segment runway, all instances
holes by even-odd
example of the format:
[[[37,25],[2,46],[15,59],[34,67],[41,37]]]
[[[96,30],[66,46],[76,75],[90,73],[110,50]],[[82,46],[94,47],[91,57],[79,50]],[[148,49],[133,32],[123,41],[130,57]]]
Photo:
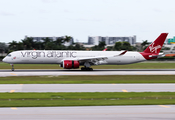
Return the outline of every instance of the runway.
[[[0,92],[175,92],[175,84],[0,84]]]
[[[13,76],[33,76],[50,75],[56,76],[63,75],[175,75],[175,69],[96,69],[93,71],[82,71],[78,69],[79,70],[68,70],[60,69],[58,70],[54,69],[48,70],[50,69],[44,70],[40,70],[32,69],[28,70],[24,69],[25,70],[20,69],[14,70],[16,71],[6,70],[2,70],[1,68],[0,73],[0,77]]]
[[[72,107],[30,107],[0,108],[0,119],[3,120],[11,120],[9,119],[18,120],[25,120],[23,119],[32,120],[40,120],[38,119],[47,120],[86,120],[117,120],[115,119],[124,120],[174,120],[175,116],[175,105],[142,105],[140,106],[92,106]]]
[[[175,119],[175,105],[143,105],[141,106],[92,106],[70,107],[18,107],[4,108],[0,108],[0,119],[5,120],[13,119],[14,120],[25,120],[23,119],[32,120],[36,120],[40,119],[45,120],[63,120],[61,119],[68,120],[80,120],[84,119],[91,120],[109,120],[107,119],[114,120],[118,119],[127,120],[157,120],[161,119],[166,120]],[[0,92],[58,92],[175,92],[175,84],[0,84]],[[81,71],[79,70],[16,70],[13,72],[10,70],[0,70],[0,77],[13,76],[32,76],[49,75],[53,75],[57,76],[62,75],[175,75],[175,69],[165,69],[161,70],[155,69],[146,70],[144,69],[136,69],[132,70],[128,69],[120,69],[114,70],[112,69],[108,70]]]

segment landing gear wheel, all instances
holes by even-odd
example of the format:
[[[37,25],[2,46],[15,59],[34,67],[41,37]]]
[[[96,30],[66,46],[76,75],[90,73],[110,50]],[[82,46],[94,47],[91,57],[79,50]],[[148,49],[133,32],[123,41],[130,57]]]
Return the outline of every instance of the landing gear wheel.
[[[12,69],[10,70],[14,71],[14,65],[12,63]]]
[[[84,71],[93,71],[93,68],[86,67],[82,67],[81,70]]]
[[[84,71],[86,69],[82,67],[81,66],[81,70]]]

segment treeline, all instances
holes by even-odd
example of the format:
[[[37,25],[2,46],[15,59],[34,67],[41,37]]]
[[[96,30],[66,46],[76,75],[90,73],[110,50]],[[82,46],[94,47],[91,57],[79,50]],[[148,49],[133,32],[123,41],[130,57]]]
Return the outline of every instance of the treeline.
[[[101,51],[105,49],[106,47],[106,46],[105,42],[99,42],[99,45],[96,45],[90,48],[85,48],[82,44],[76,43],[70,44],[72,45],[68,46],[63,45],[67,42],[70,42],[71,39],[74,39],[70,36],[63,36],[65,37],[60,37],[55,40],[52,39],[47,37],[42,39],[42,41],[37,41],[35,40],[31,37],[27,37],[18,42],[13,40],[13,41],[8,43],[8,47],[6,43],[0,43],[0,53],[8,53],[13,51],[22,50],[57,50],[90,50],[94,51],[97,50]],[[135,51],[143,51],[149,44],[147,40],[146,40],[142,42],[141,46],[131,46],[129,42],[116,42],[114,46],[109,46],[107,47],[107,51],[118,51],[122,50]]]
[[[32,37],[28,37],[18,42],[14,41],[8,43],[9,45],[8,47],[9,51],[24,50],[35,50],[33,49],[38,50],[85,50],[85,48],[81,45],[77,43],[73,43],[73,44],[69,46],[65,46],[64,43],[69,42],[70,42],[71,39],[74,39],[70,36],[64,36],[66,37],[62,37],[58,38],[55,40],[52,39],[47,37],[42,39],[42,41],[35,41]]]
[[[8,45],[5,43],[0,42],[0,53],[7,53],[8,49]]]
[[[131,46],[129,42],[116,42],[114,46],[108,46],[107,49],[109,51],[116,51],[125,50],[132,51],[138,49],[135,47]],[[90,49],[94,50],[104,50],[106,45],[105,42],[100,42],[99,45],[96,45]]]

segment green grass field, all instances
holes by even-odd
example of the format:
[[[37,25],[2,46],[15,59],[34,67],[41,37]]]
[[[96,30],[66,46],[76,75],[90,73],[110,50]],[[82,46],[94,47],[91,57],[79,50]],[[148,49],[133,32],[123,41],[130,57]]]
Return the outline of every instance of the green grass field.
[[[175,62],[170,63],[166,62],[162,63],[163,62],[154,62],[152,63],[146,62],[142,63],[138,63],[125,65],[104,65],[92,66],[93,69],[175,69]],[[56,64],[16,64],[14,65],[15,69],[63,69]],[[11,69],[11,68],[10,64],[5,63],[1,62],[0,63],[0,69]]]
[[[0,77],[0,84],[105,84],[130,83],[175,83],[175,75],[126,75],[128,76],[120,75],[112,75],[96,76],[91,75],[87,76],[22,76],[4,77]]]
[[[0,107],[26,107],[53,106],[87,106],[116,105],[150,105],[155,104],[153,105],[170,104],[175,104],[175,92],[148,92],[138,93],[130,92],[132,93],[114,92],[106,92],[100,93],[97,92],[93,93],[0,93]]]
[[[150,105],[155,104],[153,105],[170,104],[175,104],[175,92],[148,92],[138,93],[130,92],[132,93],[114,92],[106,92],[100,93],[97,92],[93,93],[0,93],[0,107],[21,107],[48,106],[89,106],[108,105]]]

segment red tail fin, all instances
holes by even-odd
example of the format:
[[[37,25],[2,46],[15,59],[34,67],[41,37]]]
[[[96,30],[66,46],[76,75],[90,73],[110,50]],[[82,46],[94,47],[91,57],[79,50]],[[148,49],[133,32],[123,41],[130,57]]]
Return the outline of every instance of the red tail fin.
[[[159,53],[161,49],[168,34],[169,33],[161,33],[161,35],[150,45],[142,52],[146,53],[150,53],[157,54]]]

